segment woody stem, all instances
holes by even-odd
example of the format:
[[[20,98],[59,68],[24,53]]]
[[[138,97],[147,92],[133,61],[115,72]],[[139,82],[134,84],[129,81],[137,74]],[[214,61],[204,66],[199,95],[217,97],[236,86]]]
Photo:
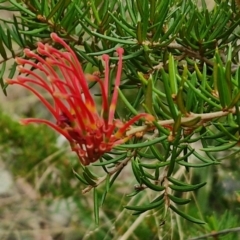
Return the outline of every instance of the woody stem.
[[[191,114],[189,117],[182,117],[181,119],[181,123],[186,123],[197,118],[198,117],[200,117],[199,123],[197,124],[203,124],[201,123],[207,122],[213,119],[222,117],[232,113],[232,114],[236,114],[236,108],[234,108],[227,111],[219,111],[211,113],[196,114],[192,113]],[[142,125],[144,126],[133,127],[128,131],[126,132],[126,136],[129,136],[134,134],[138,132],[146,131],[149,126],[147,125]],[[174,120],[172,119],[168,119],[170,120],[164,120],[158,121],[158,124],[162,126],[165,126],[174,124]],[[240,112],[240,107],[239,110]]]

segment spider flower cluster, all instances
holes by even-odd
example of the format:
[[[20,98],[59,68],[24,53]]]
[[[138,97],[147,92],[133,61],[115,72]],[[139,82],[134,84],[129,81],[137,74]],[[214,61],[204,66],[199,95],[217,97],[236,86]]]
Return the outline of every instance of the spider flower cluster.
[[[118,119],[114,119],[114,113],[115,113],[122,70],[122,59],[124,51],[121,47],[117,49],[118,57],[118,66],[111,101],[109,101],[109,56],[105,54],[101,57],[105,63],[105,76],[102,81],[97,75],[85,75],[76,55],[67,43],[56,34],[52,32],[51,36],[52,40],[63,46],[63,52],[48,44],[38,43],[37,49],[37,53],[27,49],[24,50],[26,58],[16,58],[20,74],[16,79],[8,79],[7,84],[17,84],[26,88],[36,95],[39,99],[50,112],[56,120],[56,123],[45,119],[31,118],[27,118],[20,121],[24,124],[35,123],[42,123],[51,127],[66,138],[70,143],[72,150],[76,152],[82,164],[87,165],[98,160],[104,153],[108,152],[115,146],[126,142],[132,136],[126,136],[126,132],[132,124],[142,117],[149,121],[154,121],[152,116],[142,112],[125,123]],[[88,87],[87,80],[96,81],[100,86],[102,101],[102,108],[99,114],[96,103]],[[45,97],[41,88],[45,90],[50,95],[51,99]],[[35,69],[39,70],[36,73]]]

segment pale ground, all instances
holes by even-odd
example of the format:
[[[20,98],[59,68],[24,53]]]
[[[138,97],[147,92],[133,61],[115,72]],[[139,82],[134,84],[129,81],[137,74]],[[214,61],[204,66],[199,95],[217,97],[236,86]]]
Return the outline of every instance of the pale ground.
[[[211,10],[214,6],[215,3],[214,0],[206,0],[207,5],[209,10]],[[198,5],[201,6],[201,0],[198,0]]]

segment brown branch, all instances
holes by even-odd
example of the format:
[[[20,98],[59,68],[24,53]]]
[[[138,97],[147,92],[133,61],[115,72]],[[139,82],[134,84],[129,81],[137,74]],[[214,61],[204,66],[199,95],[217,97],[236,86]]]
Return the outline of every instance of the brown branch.
[[[179,44],[175,43],[171,43],[166,47],[168,48],[177,49],[181,51],[186,53],[187,55],[203,61],[207,63],[208,65],[213,66],[213,62],[208,59],[205,57],[201,56],[199,52],[197,51],[192,50]]]
[[[226,229],[221,231],[215,232],[209,233],[211,234],[206,234],[201,236],[188,239],[189,240],[195,240],[204,239],[210,237],[215,237],[217,236],[226,234],[236,232],[240,232],[240,227],[238,227],[236,228]]]
[[[202,124],[213,119],[218,118],[225,116],[226,116],[231,113],[234,114],[236,113],[236,109],[234,108],[228,111],[221,111],[210,113],[197,114],[191,113],[189,117],[182,117],[181,119],[181,123],[186,123],[197,118],[198,117],[200,117],[200,120],[198,124]],[[144,125],[142,126],[136,127],[132,127],[126,134],[127,136],[132,135],[138,132],[142,132],[146,131],[149,127],[148,125]],[[172,119],[168,119],[170,120],[162,120],[158,121],[158,124],[162,126],[165,126],[174,124],[174,120]],[[240,108],[239,109],[240,111]]]
[[[175,42],[173,42],[171,43],[165,47],[160,46],[162,47],[160,48],[166,48],[175,49],[179,50],[184,53],[191,57],[195,58],[207,63],[208,65],[213,66],[213,62],[205,57],[201,55],[199,51],[195,51],[189,48],[183,46]],[[147,41],[146,41],[142,43],[144,44],[144,45],[157,47],[157,46],[161,44],[158,42],[154,42],[154,43]]]

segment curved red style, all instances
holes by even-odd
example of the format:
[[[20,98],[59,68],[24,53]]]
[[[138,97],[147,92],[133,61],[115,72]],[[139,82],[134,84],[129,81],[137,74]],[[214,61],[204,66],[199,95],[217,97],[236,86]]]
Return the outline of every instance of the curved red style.
[[[16,58],[16,61],[19,65],[19,71],[21,74],[15,79],[8,79],[6,83],[20,85],[28,89],[39,98],[39,99],[56,119],[56,124],[45,119],[29,118],[21,120],[22,124],[37,123],[44,123],[51,127],[64,136],[71,144],[72,150],[76,152],[82,164],[87,165],[98,160],[105,152],[109,152],[114,146],[121,144],[127,141],[132,136],[126,136],[125,133],[133,123],[143,117],[150,121],[154,120],[153,116],[145,113],[141,113],[130,120],[126,123],[114,119],[114,115],[117,101],[122,69],[122,58],[124,51],[121,47],[116,50],[119,58],[116,78],[112,96],[111,102],[108,101],[109,92],[109,56],[105,54],[102,57],[105,62],[105,77],[103,81],[94,75],[85,75],[79,62],[75,54],[65,41],[59,37],[56,33],[52,33],[51,37],[53,41],[62,45],[65,50],[61,51],[48,44],[38,43],[37,54],[27,49],[24,50],[25,56],[30,59]],[[97,110],[96,104],[92,95],[88,88],[87,80],[96,81],[99,83],[102,96],[102,110],[100,114]],[[53,100],[45,99],[38,87],[48,92]],[[42,74],[37,73],[32,69],[38,69]]]

